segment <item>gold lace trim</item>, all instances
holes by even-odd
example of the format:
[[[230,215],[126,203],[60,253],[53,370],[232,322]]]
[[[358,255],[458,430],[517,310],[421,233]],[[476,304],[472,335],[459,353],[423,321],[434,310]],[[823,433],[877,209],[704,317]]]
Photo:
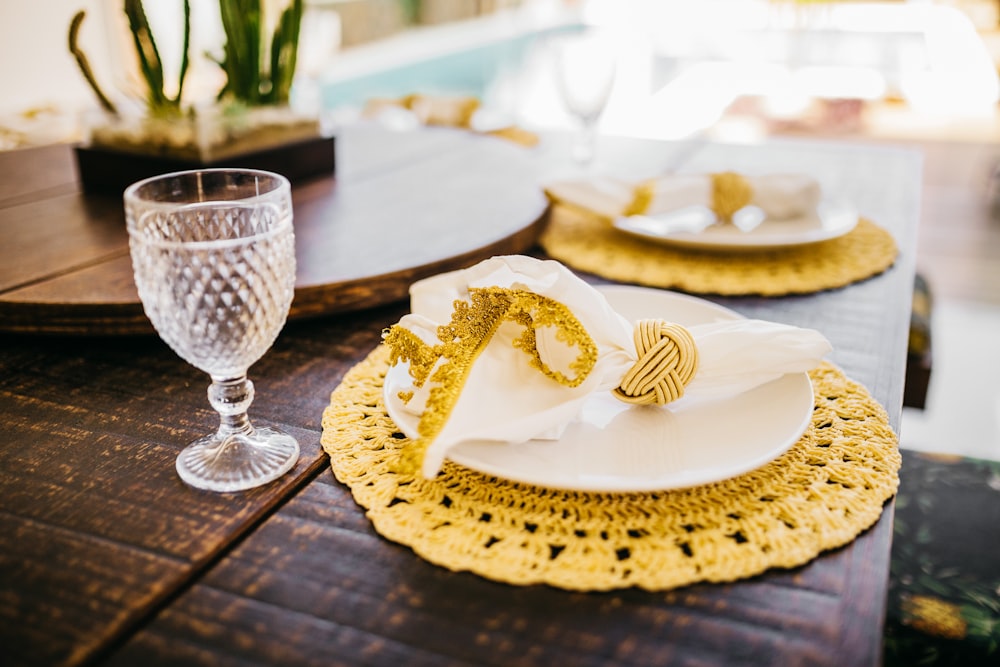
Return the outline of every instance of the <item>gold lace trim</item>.
[[[549,256],[574,269],[617,281],[664,288],[672,288],[700,294],[776,296],[790,294],[802,294],[837,288],[875,276],[891,267],[899,253],[891,233],[863,218],[855,229],[841,237],[813,244],[779,249],[744,252],[720,252],[667,246],[630,236],[613,228],[606,219],[574,207],[559,204],[553,207],[549,224],[540,239],[541,246]]]
[[[597,362],[598,348],[581,323],[565,305],[532,292],[496,287],[470,289],[470,302],[456,300],[450,323],[438,327],[437,336],[440,343],[431,346],[400,325],[393,326],[384,334],[384,341],[391,351],[390,366],[404,360],[410,363],[409,371],[416,387],[422,387],[429,379],[433,384],[417,426],[420,437],[408,450],[401,463],[403,470],[413,472],[420,469],[427,449],[444,427],[459,398],[475,361],[504,322],[514,322],[524,327],[521,335],[513,341],[513,346],[531,356],[531,366],[558,383],[568,387],[580,386]],[[549,326],[556,330],[556,340],[579,349],[579,354],[569,367],[570,376],[549,367],[541,358],[537,348],[536,329]],[[406,402],[413,396],[400,394],[400,398]]]
[[[386,413],[382,401],[382,386],[390,355],[387,346],[380,346],[345,376],[324,412],[322,442],[337,480],[347,485],[381,536],[408,546],[428,561],[455,571],[469,571],[493,580],[519,585],[542,584],[573,590],[605,590],[633,587],[661,591],[702,581],[725,582],[752,576],[773,568],[790,568],[804,564],[822,552],[846,544],[879,519],[884,502],[896,493],[900,460],[896,439],[883,408],[859,385],[828,363],[811,372],[815,405],[811,427],[786,454],[756,470],[719,483],[656,493],[604,494],[561,491],[508,482],[448,462],[434,480],[397,472],[396,463],[409,444]]]

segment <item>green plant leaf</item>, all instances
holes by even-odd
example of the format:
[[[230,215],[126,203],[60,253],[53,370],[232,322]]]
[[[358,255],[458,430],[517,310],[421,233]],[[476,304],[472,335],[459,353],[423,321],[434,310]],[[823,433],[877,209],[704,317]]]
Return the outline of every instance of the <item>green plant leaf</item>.
[[[117,114],[117,109],[103,91],[98,83],[90,65],[89,60],[78,44],[79,31],[87,13],[83,10],[79,10],[74,16],[71,21],[68,38],[69,50],[74,57],[85,79],[97,97],[100,104],[107,112]]]
[[[282,13],[268,45],[263,34],[260,0],[219,0],[220,12],[226,37],[223,60],[219,63],[226,76],[226,83],[219,95],[219,99],[228,98],[252,106],[264,104],[284,104],[288,102],[296,65],[298,45],[304,0],[294,0]],[[269,66],[265,69],[265,57]]]
[[[284,104],[288,102],[296,68],[297,54],[303,6],[302,0],[293,0],[292,4],[283,11],[279,22],[274,32],[271,45],[271,66],[270,73],[271,85],[269,101],[275,104]]]
[[[184,20],[182,54],[182,59],[178,77],[178,83],[177,92],[173,102],[176,107],[180,108],[185,79],[189,68],[190,60],[189,54],[190,46],[191,10],[189,0],[184,0],[183,5]]]
[[[141,0],[124,0],[124,11],[128,19],[135,47],[140,68],[147,85],[147,101],[151,111],[156,112],[171,106],[164,92],[164,78],[162,65],[156,44],[143,8]]]
[[[220,0],[219,5],[226,40],[222,65],[227,78],[226,84],[220,92],[220,98],[227,95],[251,105],[258,104],[260,99],[260,69],[261,15],[260,0]]]

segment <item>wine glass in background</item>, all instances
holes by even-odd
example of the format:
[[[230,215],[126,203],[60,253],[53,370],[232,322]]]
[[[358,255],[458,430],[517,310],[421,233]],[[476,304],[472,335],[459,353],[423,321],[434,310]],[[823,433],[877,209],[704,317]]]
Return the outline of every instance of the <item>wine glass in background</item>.
[[[284,324],[293,297],[296,269],[290,186],[284,176],[256,170],[210,169],[163,175],[134,183],[123,193],[135,282],[145,311],[161,338],[184,360],[210,375],[209,402],[220,415],[219,430],[188,445],[179,455],[175,465],[182,480],[195,487],[215,491],[240,491],[272,481],[291,469],[300,454],[296,439],[273,428],[254,428],[246,414],[255,393],[246,371],[270,348]]]
[[[595,156],[598,122],[609,100],[616,76],[617,62],[615,47],[610,35],[600,29],[586,29],[580,32],[559,36],[553,40],[555,70],[557,85],[562,100],[568,111],[580,121],[582,127],[573,149],[574,159],[583,166],[589,164]]]

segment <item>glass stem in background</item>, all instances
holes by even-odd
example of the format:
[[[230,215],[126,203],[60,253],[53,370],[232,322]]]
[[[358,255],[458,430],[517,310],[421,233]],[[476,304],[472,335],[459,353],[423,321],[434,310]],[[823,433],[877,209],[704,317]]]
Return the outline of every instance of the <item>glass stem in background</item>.
[[[592,162],[596,154],[597,130],[597,122],[596,121],[585,121],[582,129],[573,148],[572,154],[575,161],[581,165],[586,166]]]

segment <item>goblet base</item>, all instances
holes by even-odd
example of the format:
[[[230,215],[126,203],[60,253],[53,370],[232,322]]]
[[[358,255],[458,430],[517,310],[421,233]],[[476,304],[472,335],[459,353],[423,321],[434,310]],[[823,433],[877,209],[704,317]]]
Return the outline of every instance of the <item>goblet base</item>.
[[[213,491],[226,492],[240,491],[256,487],[275,480],[292,468],[297,461],[300,452],[298,442],[291,436],[271,428],[256,428],[246,432],[216,433],[193,442],[180,453],[176,461],[176,470],[183,481],[196,488]]]

